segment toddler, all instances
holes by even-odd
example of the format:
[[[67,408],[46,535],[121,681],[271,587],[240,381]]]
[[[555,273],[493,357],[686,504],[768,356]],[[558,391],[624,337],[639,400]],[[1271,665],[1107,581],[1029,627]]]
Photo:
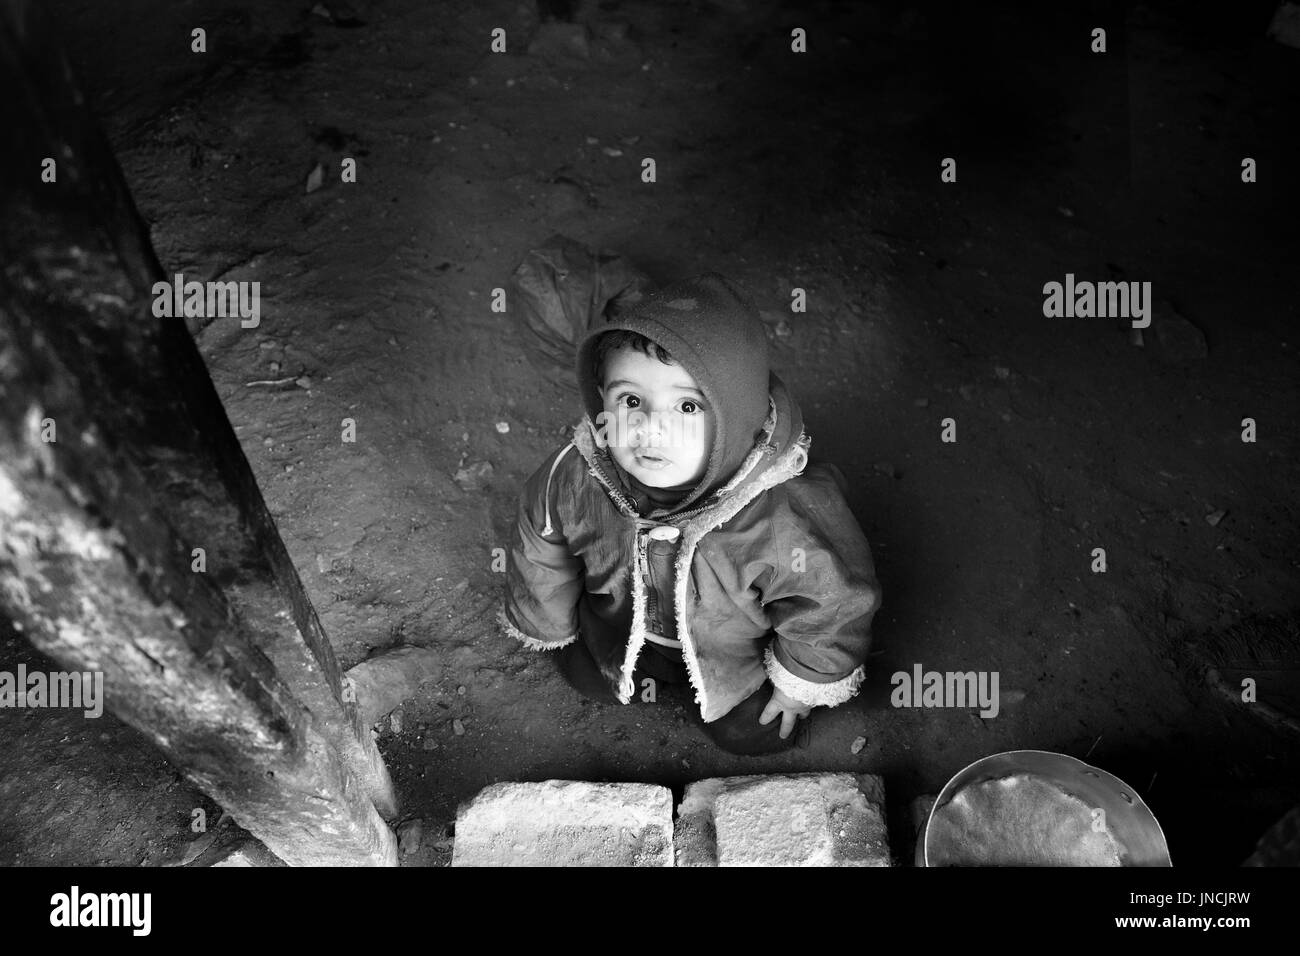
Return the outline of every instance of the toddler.
[[[769,366],[765,329],[748,299],[727,279],[712,272],[652,293],[622,316],[592,331],[579,345],[577,375],[585,413],[570,441],[547,458],[522,490],[509,558],[506,599],[499,620],[504,630],[533,649],[558,651],[559,670],[578,691],[595,699],[628,704],[642,695],[648,680],[689,683],[705,730],[718,745],[733,753],[761,754],[792,746],[796,722],[817,706],[836,706],[857,694],[880,594],[867,542],[844,499],[843,478],[833,466],[807,466],[809,443],[798,406]]]

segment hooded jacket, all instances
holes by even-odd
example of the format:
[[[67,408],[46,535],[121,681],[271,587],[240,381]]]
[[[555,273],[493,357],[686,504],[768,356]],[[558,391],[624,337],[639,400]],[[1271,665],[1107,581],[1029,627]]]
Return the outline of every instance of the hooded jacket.
[[[520,498],[508,562],[506,601],[498,619],[504,631],[534,649],[556,649],[582,639],[621,702],[629,703],[636,690],[632,674],[647,640],[649,602],[672,615],[684,662],[704,722],[722,717],[769,680],[787,695],[808,705],[838,705],[857,693],[870,643],[870,624],[880,599],[869,546],[832,476],[815,466],[806,470],[810,442],[798,407],[779,378],[769,371],[764,329],[751,303],[725,278],[710,273],[650,294],[629,313],[592,331],[578,349],[578,376],[585,409],[570,442],[552,454],[527,481]],[[594,425],[602,406],[592,359],[598,335],[623,328],[660,343],[694,379],[715,415],[714,444],[699,484],[673,507],[640,513]]]

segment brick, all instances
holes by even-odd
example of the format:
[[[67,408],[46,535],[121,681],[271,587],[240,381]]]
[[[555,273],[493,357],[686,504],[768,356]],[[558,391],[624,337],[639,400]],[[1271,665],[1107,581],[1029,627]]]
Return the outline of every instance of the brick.
[[[673,866],[672,798],[670,789],[650,784],[606,783],[552,780],[538,783],[505,782],[491,785],[458,809],[452,866]]]
[[[688,785],[679,812],[675,833],[675,850],[678,866],[891,866],[884,812],[884,784],[877,775],[840,773],[747,776],[709,779]]]

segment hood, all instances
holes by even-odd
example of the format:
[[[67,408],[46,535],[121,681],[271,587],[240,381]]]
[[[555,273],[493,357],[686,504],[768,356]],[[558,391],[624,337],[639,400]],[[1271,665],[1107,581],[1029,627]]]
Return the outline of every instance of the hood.
[[[770,372],[766,331],[751,301],[737,286],[718,273],[706,273],[654,291],[617,318],[592,330],[579,345],[577,360],[579,391],[587,416],[594,423],[603,409],[593,365],[596,343],[601,335],[618,330],[634,331],[665,348],[697,383],[715,417],[715,438],[703,477],[672,510],[679,513],[725,486],[735,476],[762,435],[778,390],[788,410],[794,407],[781,383]],[[769,441],[779,449],[799,435],[802,425],[801,417],[793,434],[773,435]],[[789,414],[776,416],[777,431],[787,432],[792,420]]]

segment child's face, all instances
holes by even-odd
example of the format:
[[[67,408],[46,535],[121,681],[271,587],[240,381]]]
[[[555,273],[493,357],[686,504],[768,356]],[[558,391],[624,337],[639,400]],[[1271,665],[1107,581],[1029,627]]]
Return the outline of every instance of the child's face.
[[[608,355],[603,373],[604,385],[599,388],[604,410],[596,424],[617,464],[647,486],[668,487],[699,480],[705,473],[714,437],[715,416],[693,378],[677,363],[667,364],[628,345]]]

